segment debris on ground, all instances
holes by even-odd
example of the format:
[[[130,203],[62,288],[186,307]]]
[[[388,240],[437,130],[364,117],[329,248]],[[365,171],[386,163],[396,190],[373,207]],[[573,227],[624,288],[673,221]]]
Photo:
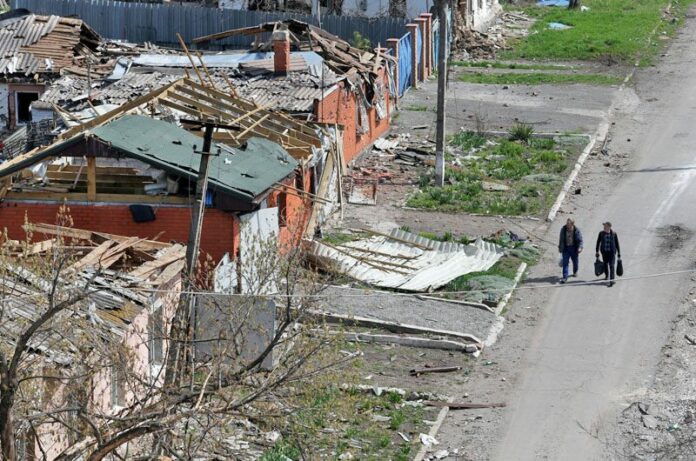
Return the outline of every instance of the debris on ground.
[[[459,28],[455,45],[455,49],[457,49],[465,55],[460,58],[467,59],[495,59],[498,52],[506,50],[510,48],[507,44],[508,40],[521,38],[527,36],[532,25],[536,21],[522,12],[504,12],[496,19],[496,23],[488,29],[486,33],[478,32],[463,26]]]

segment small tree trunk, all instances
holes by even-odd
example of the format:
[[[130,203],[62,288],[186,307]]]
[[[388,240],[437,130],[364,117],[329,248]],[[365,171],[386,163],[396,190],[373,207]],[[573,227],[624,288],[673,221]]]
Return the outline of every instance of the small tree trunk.
[[[575,9],[580,7],[580,0],[569,0],[569,3],[568,8],[571,9]]]
[[[2,447],[2,459],[5,461],[16,461],[17,458],[14,429],[14,425],[12,417],[12,410],[14,398],[14,392],[5,386],[4,385],[1,391],[2,395],[0,398],[0,444]]]

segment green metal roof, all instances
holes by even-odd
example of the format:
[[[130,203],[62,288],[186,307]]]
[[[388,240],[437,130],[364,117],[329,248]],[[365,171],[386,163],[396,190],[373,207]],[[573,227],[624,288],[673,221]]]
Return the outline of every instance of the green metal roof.
[[[173,173],[197,179],[200,160],[200,154],[195,154],[194,150],[201,151],[203,144],[203,139],[173,124],[149,117],[136,115],[126,115],[109,123],[91,130],[91,134],[126,156],[138,159]],[[282,147],[274,142],[259,138],[249,138],[244,150],[214,143],[211,152],[220,154],[211,157],[209,167],[209,187],[214,190],[220,190],[244,200],[250,201],[290,174],[298,164]]]

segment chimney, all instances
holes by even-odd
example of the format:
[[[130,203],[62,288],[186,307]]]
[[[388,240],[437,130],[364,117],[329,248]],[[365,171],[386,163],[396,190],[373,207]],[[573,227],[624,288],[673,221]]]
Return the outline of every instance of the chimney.
[[[274,71],[276,75],[287,75],[290,67],[290,46],[289,31],[285,30],[278,30],[273,33],[272,37],[274,54]]]

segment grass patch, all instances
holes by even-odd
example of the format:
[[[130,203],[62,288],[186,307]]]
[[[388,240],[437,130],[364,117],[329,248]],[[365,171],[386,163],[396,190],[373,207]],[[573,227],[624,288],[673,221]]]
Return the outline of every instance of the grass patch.
[[[487,142],[487,138],[482,134],[471,131],[460,131],[451,137],[449,141],[450,145],[456,146],[464,150],[469,150],[473,148],[478,148],[482,146]]]
[[[297,410],[287,417],[280,420],[286,427],[283,438],[263,455],[262,461],[313,459],[336,459],[343,454],[350,452],[354,459],[369,460],[409,460],[419,448],[418,434],[429,430],[423,420],[433,420],[437,414],[437,409],[426,407],[416,407],[404,404],[402,395],[389,393],[378,396],[356,390],[342,391],[331,385],[322,386],[307,385],[299,401],[295,402]],[[396,431],[408,434],[412,442],[405,442]]]
[[[509,139],[512,141],[521,141],[528,144],[534,133],[534,127],[531,125],[523,123],[517,123],[509,130]]]
[[[448,167],[446,171],[446,185],[441,188],[432,186],[431,175],[423,175],[419,180],[420,190],[407,200],[407,206],[411,207],[453,212],[464,212],[482,214],[523,215],[527,214],[534,215],[546,210],[552,203],[565,173],[572,164],[573,154],[583,146],[573,146],[557,145],[553,139],[545,138],[529,138],[527,142],[498,138],[495,145],[484,145],[472,158],[462,159],[463,167]]]
[[[459,67],[480,68],[507,69],[530,70],[572,70],[575,68],[571,66],[567,66],[548,64],[539,64],[517,63],[493,61],[452,61],[449,66]]]
[[[404,108],[404,110],[418,112],[424,112],[428,111],[428,107],[423,105],[409,105]]]
[[[323,236],[322,240],[330,244],[335,245],[339,245],[347,243],[358,240],[366,236],[366,234],[354,233],[331,233]]]
[[[612,61],[630,62],[645,55],[653,55],[656,44],[648,42],[650,35],[656,27],[658,31],[674,29],[679,20],[675,20],[673,24],[662,19],[663,11],[669,0],[584,0],[583,5],[589,7],[589,11],[571,10],[565,8],[531,7],[525,10],[527,14],[537,17],[538,20],[529,36],[522,40],[511,50],[500,54],[501,58],[508,59],[591,60],[604,59]],[[547,25],[551,22],[559,22],[573,27],[564,31],[549,30]],[[684,7],[694,1],[687,0],[674,7],[682,14]]]
[[[604,85],[611,85],[620,83],[621,79],[615,76],[599,74],[563,74],[541,73],[519,73],[501,74],[479,73],[472,72],[459,75],[458,79],[463,82],[479,84],[522,85],[559,84],[581,84]]]

